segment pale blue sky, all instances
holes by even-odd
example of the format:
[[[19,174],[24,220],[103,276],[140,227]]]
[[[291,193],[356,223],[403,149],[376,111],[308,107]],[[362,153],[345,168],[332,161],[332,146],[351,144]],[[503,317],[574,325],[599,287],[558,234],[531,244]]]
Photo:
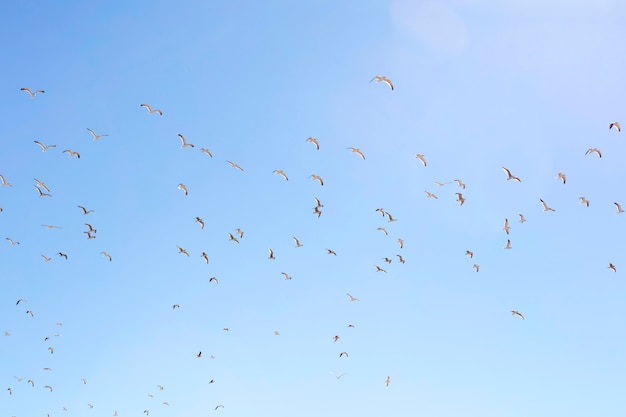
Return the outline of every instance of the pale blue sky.
[[[626,214],[616,214],[615,201],[626,205],[625,133],[607,129],[610,122],[625,121],[625,4],[617,0],[583,1],[406,0],[386,1],[182,1],[151,1],[93,3],[21,1],[2,6],[0,40],[4,58],[0,89],[1,135],[0,172],[13,187],[0,187],[0,268],[3,286],[0,307],[0,351],[0,417],[138,416],[162,417],[189,416],[418,416],[445,417],[608,416],[625,414],[626,370],[623,301],[626,290],[624,248]],[[53,197],[38,197],[34,177],[46,183]],[[388,76],[395,88],[369,81],[376,75]],[[434,184],[461,178],[468,188]],[[391,223],[375,211],[380,206],[399,220]],[[149,115],[142,102],[163,110],[163,116]],[[245,232],[239,244],[228,240],[238,227]],[[46,90],[31,100],[21,87]],[[316,196],[324,206],[320,219],[313,212]],[[96,239],[86,239],[87,222],[97,229]],[[179,133],[196,147],[181,149]],[[81,153],[80,160],[61,153],[67,148]],[[503,166],[523,181],[507,181]],[[602,158],[584,153],[594,146],[602,151]],[[43,153],[34,141],[57,146]],[[108,136],[94,141],[86,128]],[[457,191],[467,199],[461,208],[454,198]],[[541,198],[557,211],[542,212]],[[568,174],[565,186],[556,178],[557,172]],[[507,217],[512,229],[507,237],[502,228]],[[324,178],[324,186],[309,178],[312,173]],[[228,166],[227,160],[241,165],[243,173]],[[582,195],[591,201],[589,208],[578,203]],[[86,217],[76,205],[95,210]],[[320,151],[305,139],[318,138]],[[366,160],[348,151],[359,147]],[[284,169],[288,182],[272,172]],[[426,168],[414,157],[424,154]],[[176,188],[183,182],[190,195]],[[294,236],[305,246],[295,249]],[[267,260],[269,247],[277,259]]]

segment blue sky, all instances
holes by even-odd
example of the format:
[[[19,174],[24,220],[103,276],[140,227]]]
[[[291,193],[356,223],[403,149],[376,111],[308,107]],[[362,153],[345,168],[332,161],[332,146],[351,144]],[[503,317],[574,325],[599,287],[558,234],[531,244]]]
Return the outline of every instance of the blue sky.
[[[408,415],[501,417],[623,415],[625,380],[623,298],[626,288],[623,242],[626,214],[616,214],[615,201],[626,206],[624,134],[607,127],[624,119],[624,50],[626,7],[621,1],[442,1],[169,2],[156,0],[131,3],[15,2],[2,6],[0,33],[4,62],[0,94],[2,146],[0,172],[13,187],[0,187],[0,264],[3,287],[0,302],[0,366],[0,416],[121,416],[231,416]],[[38,197],[34,178],[45,182],[53,197]],[[375,75],[391,78],[395,89],[370,81]],[[501,167],[508,167],[522,182],[508,181]],[[85,222],[97,229],[96,239],[87,239]],[[164,115],[148,114],[142,102],[162,110]],[[238,244],[228,239],[239,227],[244,233]],[[22,87],[46,90],[31,99]],[[375,209],[382,208],[398,220],[390,223]],[[323,205],[319,219],[313,212],[316,197]],[[590,148],[600,148],[603,158],[584,154]],[[195,147],[181,149],[180,133]],[[540,198],[557,211],[543,213]],[[57,146],[43,152],[34,141]],[[106,136],[94,141],[87,128]],[[80,152],[80,159],[61,152],[67,149]],[[461,207],[455,200],[459,191],[467,201]],[[566,185],[556,178],[558,171],[567,174]],[[511,226],[508,237],[502,229],[506,218]],[[582,195],[590,201],[589,208],[578,203]],[[305,140],[317,137],[320,149]],[[78,205],[95,211],[84,216]],[[359,147],[366,159],[349,151]],[[423,153],[427,167],[414,157]],[[309,177],[321,175],[324,186]],[[272,172],[281,169],[289,181]],[[277,259],[267,260],[270,247]]]

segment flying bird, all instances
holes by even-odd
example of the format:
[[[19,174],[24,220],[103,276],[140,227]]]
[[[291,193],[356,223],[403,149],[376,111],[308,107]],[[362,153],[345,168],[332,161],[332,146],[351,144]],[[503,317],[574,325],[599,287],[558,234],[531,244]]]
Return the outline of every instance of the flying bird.
[[[507,240],[507,244],[505,245],[504,249],[511,249],[511,244],[510,240]]]
[[[309,137],[306,141],[314,144],[317,150],[319,150],[319,143],[317,139],[313,137]]]
[[[327,254],[331,254],[335,256],[337,256],[336,252],[330,249],[326,248],[327,252]]]
[[[345,352],[341,352],[339,356],[340,358],[345,355],[347,357],[349,357],[348,353],[344,351]]]
[[[473,257],[473,252],[469,250],[466,250],[465,255],[468,255],[471,260]]]
[[[175,246],[178,248],[179,253],[183,254],[187,256],[189,256],[188,252],[186,250],[179,246]]]
[[[523,214],[519,214],[519,222],[522,223],[526,222],[526,220]]]
[[[44,189],[49,192],[50,190],[46,185],[45,183],[35,178],[33,179],[37,182],[37,187],[40,187]]]
[[[322,212],[323,211],[319,210],[319,206],[315,206],[317,207],[314,207],[314,212],[312,213],[317,214],[318,219],[321,216]]]
[[[275,260],[274,254],[271,248],[268,248],[269,254],[268,259],[273,260]]]
[[[389,212],[385,212],[385,214],[388,218],[388,222],[394,222],[398,220],[394,218],[393,218],[391,214]]]
[[[453,181],[457,182],[458,187],[464,189],[466,188],[466,184],[462,183],[463,182],[459,179],[457,179]]]
[[[618,132],[621,132],[621,130],[619,122],[614,122],[609,124],[609,129],[612,129],[614,126]]]
[[[386,257],[382,258],[380,259],[382,259],[387,263],[389,264],[393,261],[390,258]]]
[[[600,150],[596,148],[589,148],[585,154],[585,155],[596,152],[595,153],[600,157],[598,158],[602,158],[602,155]]]
[[[521,182],[521,179],[517,177],[512,175],[511,172],[507,168],[503,167],[502,168],[505,172],[507,175],[507,180],[514,180],[520,182]]]
[[[237,227],[236,232],[239,236],[241,238],[243,237],[244,233],[242,230],[243,229],[238,228]]]
[[[140,104],[140,107],[143,107],[147,109],[150,115],[151,114],[156,113],[160,115],[161,117],[163,114],[163,112],[159,109],[155,109],[153,110],[150,105],[146,104]]]
[[[284,274],[285,280],[292,280],[292,277],[287,274],[288,273],[282,272],[281,273],[283,276]]]
[[[42,152],[46,152],[49,148],[53,148],[57,146],[55,145],[47,145],[47,146],[40,142],[35,140],[34,143],[38,144],[42,149]]]
[[[44,224],[41,226],[45,227],[50,230],[53,229],[60,229],[61,227],[53,225],[48,225]]]
[[[57,253],[59,257],[64,257],[67,261],[68,257],[67,254],[61,253],[63,252],[59,252]]]
[[[363,159],[365,159],[365,157],[361,150],[360,149],[352,147],[350,147],[346,149],[348,149],[352,152],[357,154]]]
[[[616,213],[619,214],[624,212],[624,211],[619,203],[615,202],[614,203],[615,207],[616,205],[616,211],[617,209]]]
[[[26,91],[30,96],[30,98],[34,98],[38,93],[45,93],[45,91],[43,90],[36,90],[34,93],[31,89],[27,88],[23,88],[19,89],[22,91]]]
[[[43,387],[50,390],[51,393],[53,390],[53,389],[50,385],[46,385]]]
[[[44,196],[52,197],[52,195],[48,193],[44,193],[37,185],[34,185],[34,186],[37,190],[39,194],[39,197],[46,197]]]
[[[399,262],[403,264],[405,263],[405,261],[401,255],[395,255],[399,258]]]
[[[0,186],[8,186],[12,187],[12,184],[8,183],[5,178],[4,176],[0,175]]]
[[[390,384],[390,376],[387,376],[386,380],[385,381],[385,385],[388,387]]]
[[[204,229],[204,225],[205,225],[203,220],[199,217],[196,217],[195,220],[195,222],[197,222],[201,225],[201,229]]]
[[[45,262],[48,262],[53,259],[44,255],[41,255],[41,256]]]
[[[186,186],[187,185],[185,185],[181,183],[179,183],[177,188],[183,191],[184,191],[184,192],[187,197],[188,193],[188,190]]]
[[[222,404],[218,405],[215,407],[215,411],[216,410],[219,408],[224,408],[224,405],[220,405]]]
[[[20,302],[27,302],[27,300],[22,298],[21,298],[17,300],[16,305],[19,305]]]
[[[426,191],[424,192],[427,194],[427,198],[439,199],[438,198],[435,194],[434,194],[430,192]]]
[[[87,129],[91,134],[93,136],[93,140],[97,140],[102,137],[107,137],[108,135],[109,134],[98,135],[92,130],[88,128]]]
[[[588,208],[590,204],[589,200],[588,200],[583,196],[579,198],[580,200],[579,204],[585,204]]]
[[[315,197],[314,198],[316,202],[316,207],[324,207],[321,203],[319,199]]]
[[[611,263],[609,263],[608,268],[612,270],[614,272],[616,272],[616,267]]]
[[[97,233],[97,229],[94,229],[92,225],[90,224],[85,223],[84,225],[88,227],[89,229],[88,233],[89,232]]]
[[[94,212],[94,210],[88,210],[84,207],[79,205],[80,206],[76,206],[82,210],[84,215],[86,215],[90,213]]]
[[[239,243],[239,240],[232,235],[232,233],[229,233],[229,240],[231,240],[237,243]]]
[[[208,255],[204,252],[203,251],[201,256],[204,260],[207,265],[209,262]]]
[[[288,178],[284,171],[280,170],[274,170],[273,173],[274,173],[281,176],[286,180],[288,180]]]
[[[244,171],[240,166],[233,162],[229,161],[227,161],[230,165],[231,167],[239,170],[243,172]]]
[[[377,271],[378,272],[382,272],[387,273],[387,271],[377,265],[374,265]]]
[[[414,157],[420,160],[425,167],[427,166],[427,162],[426,161],[424,155],[420,154],[418,154]]]
[[[19,241],[15,241],[12,239],[8,237],[4,239],[7,240],[8,240],[11,246],[15,245],[19,245],[20,243]],[[19,304],[19,301],[18,302]]]
[[[464,203],[466,199],[462,196],[462,193],[454,193],[458,196],[457,197],[456,201],[460,203],[459,204],[461,207]]]
[[[211,152],[207,149],[205,148],[201,148],[201,152],[204,153],[210,157],[213,158],[213,156]]]
[[[479,266],[478,264],[474,264],[473,267],[477,273],[478,271],[479,273]]]
[[[541,198],[540,201],[543,207],[543,211],[545,212],[549,211],[553,211],[554,212],[555,210],[549,207],[548,206]]]
[[[399,244],[401,250],[403,247],[404,242],[402,238],[398,238],[397,241],[398,245]]]
[[[186,139],[183,135],[179,133],[177,135],[181,141],[182,145],[181,144],[181,148],[192,147],[193,149],[194,145],[190,143],[187,143]]]
[[[505,219],[504,226],[502,229],[502,231],[503,229],[508,236],[510,228],[509,226],[508,219]]]
[[[387,84],[393,92],[394,88],[394,87],[391,80],[384,76],[374,76],[370,81],[370,83],[375,80],[378,83],[383,82]]]
[[[309,178],[311,178],[315,180],[319,181],[322,187],[324,185],[323,180],[322,178],[314,174],[310,175]]]
[[[518,311],[516,310],[511,310],[512,315],[516,315],[520,317],[525,320],[524,316]]]
[[[303,246],[296,237],[293,237],[293,239],[296,245],[296,248],[302,247]]]
[[[173,306],[172,304],[172,309],[180,308],[180,305],[178,304],[174,304]]]
[[[102,255],[110,261],[112,261],[112,259],[111,255],[106,252],[102,251],[104,252],[101,252]]]
[[[385,233],[385,235],[389,235],[388,234],[387,230],[383,227],[379,227],[376,229]]]
[[[561,172],[559,172],[556,177],[556,179],[558,179],[562,180],[562,183],[565,184],[566,182],[566,175]]]
[[[351,294],[347,293],[346,294],[349,298],[350,301],[360,301],[359,299],[352,296]]]

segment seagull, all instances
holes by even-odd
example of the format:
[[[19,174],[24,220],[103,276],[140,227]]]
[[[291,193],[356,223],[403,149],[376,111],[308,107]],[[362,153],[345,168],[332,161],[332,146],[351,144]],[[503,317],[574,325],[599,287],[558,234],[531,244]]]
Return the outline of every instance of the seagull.
[[[586,155],[594,152],[600,157],[598,158],[602,158],[602,155],[600,150],[596,148],[589,148],[585,154]]]
[[[293,237],[294,242],[295,240],[296,248],[301,247],[303,246],[296,237]]]
[[[202,356],[202,352],[200,351],[196,356],[197,358],[201,358]]]
[[[70,157],[77,156],[78,159],[80,159],[80,153],[78,152],[72,151],[71,149],[67,149],[62,152],[63,153],[68,153],[69,158]]]
[[[427,163],[424,157],[424,155],[420,154],[418,154],[414,157],[420,160],[425,167],[427,166]]]
[[[12,184],[8,183],[5,178],[4,176],[0,175],[0,186],[8,186],[12,187]]]
[[[234,237],[230,232],[229,234],[229,240],[231,240],[237,243],[239,243],[239,240]]]
[[[52,355],[54,352],[54,348],[52,347],[48,347],[48,349]]]
[[[291,278],[287,273],[283,272],[281,272],[282,276],[283,274],[285,278],[285,280],[292,280],[292,276]]]
[[[288,178],[286,174],[285,175],[284,171],[280,170],[275,170],[272,172],[278,175],[280,175],[286,180],[288,180]]]
[[[566,182],[566,175],[561,172],[560,171],[557,175],[556,179],[558,179],[562,180],[563,184],[567,183]]]
[[[46,385],[43,387],[50,390],[51,393],[53,390],[53,389],[50,385]]]
[[[401,255],[395,255],[399,258],[399,262],[403,264],[405,263],[405,261]]]
[[[27,300],[22,298],[21,298],[17,300],[16,305],[19,305],[20,302],[27,302]]]
[[[180,305],[178,304],[174,304],[173,306],[172,304],[172,309],[180,308]]]
[[[504,228],[503,226],[502,231],[503,229],[508,236],[509,232],[510,227],[509,229],[508,219],[505,219]]]
[[[611,263],[609,263],[608,268],[612,270],[614,271],[612,272],[616,272],[616,267]]]
[[[89,232],[97,233],[97,230],[93,228],[91,224],[84,223],[86,224],[83,224],[89,228],[89,229],[88,233]]]
[[[462,195],[462,193],[455,193],[457,196],[457,200],[455,201],[459,202],[460,206],[464,205],[465,199]]]
[[[507,240],[507,243],[505,247],[503,248],[506,249],[511,249],[511,244],[510,240]]]
[[[588,208],[590,204],[589,200],[588,200],[583,196],[579,198],[580,200],[579,204],[585,204]]]
[[[58,257],[63,257],[67,260],[68,258],[67,254],[61,253],[63,252],[61,252],[56,253],[60,256]]]
[[[347,293],[345,294],[349,297],[350,301],[360,301],[359,299],[352,296],[351,294]]]
[[[243,237],[244,233],[239,227],[238,229],[237,227],[236,232],[239,236],[241,238]]]
[[[61,227],[53,225],[46,225],[44,224],[41,226],[45,227],[50,230],[53,229],[60,229]]]
[[[271,248],[268,248],[269,254],[268,259],[273,260],[275,260],[274,254]]]
[[[444,186],[450,183],[451,182],[447,182],[443,183],[438,181],[433,181],[436,185],[442,187],[440,186]]]
[[[358,154],[362,159],[365,159],[365,157],[361,150],[360,149],[352,147],[346,148],[352,151],[351,152]]]
[[[512,315],[516,315],[520,317],[525,320],[524,316],[518,311],[516,310],[511,310]]]
[[[333,340],[335,343],[338,339],[339,341],[340,336],[339,335],[335,335],[333,338]]]
[[[167,401],[163,401],[162,404],[168,406],[170,405]]]
[[[347,357],[349,357],[348,353],[344,351],[345,352],[341,352],[339,356],[340,358],[345,355]]]
[[[9,386],[9,388],[7,388],[9,395],[12,395],[12,390]]]
[[[315,197],[314,198],[316,202],[316,207],[324,207],[321,203],[319,199]]]
[[[541,198],[540,201],[543,206],[543,211],[545,212],[549,211],[553,211],[554,212],[555,210],[547,206],[547,205]]]
[[[186,142],[186,138],[181,134],[177,134],[182,143],[181,148],[192,147],[194,147],[194,145]]]
[[[88,210],[84,207],[79,205],[77,207],[81,209],[82,210],[84,215],[86,215],[90,213],[94,212],[94,210]]]
[[[210,157],[213,158],[213,156],[211,152],[207,149],[205,148],[201,148],[201,152],[206,154]]]
[[[109,261],[112,261],[112,259],[111,255],[106,252],[105,253],[104,251],[100,253],[105,257],[108,258]]]
[[[41,197],[48,196],[48,197],[52,197],[52,195],[47,193],[42,192],[42,190],[36,185],[33,186],[38,190],[40,198]]]
[[[523,214],[519,214],[520,219],[519,220],[520,223],[523,223],[527,220],[525,219]]]
[[[396,218],[395,220],[389,212],[385,212],[385,214],[388,218],[388,222],[394,222],[398,220]]]
[[[386,262],[390,264],[392,261],[392,260],[387,257],[383,257],[385,258],[380,258],[382,259]]]
[[[379,230],[385,233],[385,235],[389,235],[388,234],[387,230],[383,227],[378,227],[377,230]]]
[[[82,384],[87,384],[87,380],[85,378],[81,378],[81,381],[84,383]]]
[[[45,262],[49,262],[52,258],[45,256],[46,255],[41,255],[41,256]]]
[[[479,272],[479,266],[478,264],[474,264],[473,267],[476,271],[477,272]]]
[[[177,188],[184,191],[185,195],[188,195],[188,190],[186,186],[187,185],[185,185],[181,183],[180,183]]]
[[[48,187],[41,181],[35,178],[34,179],[37,183],[37,187],[41,187],[42,188],[49,192],[50,191]]]
[[[181,253],[187,256],[189,256],[188,252],[186,250],[179,246],[177,246],[179,253]]]
[[[398,238],[397,241],[397,242],[402,250],[403,246],[404,242],[402,238]]]
[[[459,188],[465,189],[466,188],[466,184],[462,183],[463,182],[459,179],[456,179],[453,181],[457,182]]]
[[[387,84],[391,89],[393,92],[394,88],[394,87],[391,80],[384,76],[374,76],[370,81],[370,83],[375,80],[377,82],[383,82]]]
[[[315,206],[317,207],[314,207],[314,212],[312,213],[317,214],[318,218],[320,217],[322,213],[319,209],[319,206]]]
[[[390,376],[387,376],[386,380],[385,381],[385,385],[388,387],[390,384]]]
[[[385,212],[383,208],[378,208],[374,211],[379,212],[380,212],[383,218],[384,216],[385,218]]]
[[[309,137],[306,141],[314,144],[317,150],[319,150],[319,143],[317,139],[312,137]]]
[[[93,140],[98,140],[99,138],[108,136],[108,134],[98,135],[92,130],[88,128],[87,129],[91,134],[93,136]]]
[[[617,210],[617,214],[623,213],[624,211],[619,203],[615,202],[614,201],[614,205],[615,205]]]
[[[160,109],[157,109],[153,110],[150,105],[146,104],[140,104],[140,107],[144,107],[148,110],[149,114],[157,113],[158,114],[162,117],[163,113]]]
[[[8,240],[11,246],[15,245],[19,245],[21,243],[17,241],[15,241],[12,239],[8,237],[4,239]],[[23,301],[25,301],[24,299]],[[19,304],[19,301],[18,302]]]
[[[621,132],[621,130],[619,122],[612,122],[614,123],[610,123],[609,128],[610,129],[612,129],[614,127],[616,128],[618,132]]]
[[[439,199],[438,198],[435,194],[434,194],[427,191],[424,192],[427,194],[427,198]]]
[[[27,380],[27,383],[30,383],[33,388],[34,386],[34,381],[31,379]]]
[[[25,91],[31,96],[29,97],[33,98],[39,93],[45,93],[45,91],[43,90],[37,90],[34,92],[32,92],[32,90],[28,88],[22,88],[19,90],[24,91]]]
[[[217,284],[219,283],[218,279],[215,277],[211,277],[209,280],[209,282],[215,282]]]
[[[502,168],[505,172],[507,175],[507,180],[515,180],[519,182],[521,182],[521,179],[517,177],[512,175],[511,173],[507,168],[503,167]]]
[[[38,141],[34,141],[34,143],[38,144],[42,149],[42,152],[45,152],[50,148],[56,147],[56,145],[49,145],[47,146],[42,143]]]
[[[224,405],[220,405],[222,404],[218,405],[215,407],[215,411],[216,410],[219,408],[224,408]]]
[[[466,250],[465,255],[468,255],[471,260],[473,257],[473,252],[469,250]]]
[[[200,217],[196,217],[195,220],[195,222],[197,222],[201,225],[201,229],[204,229],[204,222]]]
[[[387,271],[377,265],[374,265],[377,271],[378,272],[382,272],[387,273]]]
[[[314,174],[313,174],[309,176],[309,178],[313,178],[315,180],[319,181],[319,182],[322,186],[324,185],[323,180],[322,178]]]
[[[328,254],[333,254],[331,255],[337,256],[336,252],[330,249],[326,248]]]
[[[244,171],[240,166],[233,162],[229,161],[227,161],[233,169],[234,168],[241,170],[239,171]]]
[[[92,409],[94,406],[93,405],[88,403],[89,404],[87,404],[90,409]]]
[[[348,324],[347,327],[350,328],[354,328],[356,327],[352,324]]]
[[[209,262],[208,255],[204,252],[203,251],[201,257],[204,259],[206,264],[210,263]]]
[[[164,387],[160,385],[157,385],[157,388],[160,390],[164,390]]]

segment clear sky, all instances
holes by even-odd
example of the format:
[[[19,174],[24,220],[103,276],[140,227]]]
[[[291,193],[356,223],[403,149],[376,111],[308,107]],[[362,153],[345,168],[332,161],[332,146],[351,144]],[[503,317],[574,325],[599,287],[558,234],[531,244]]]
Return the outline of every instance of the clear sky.
[[[626,137],[608,124],[626,120],[625,4],[622,0],[576,1],[555,0],[223,1],[44,2],[5,2],[0,13],[2,72],[0,79],[0,173],[11,186],[0,186],[0,333],[0,417],[151,416],[418,416],[441,417],[614,416],[626,413],[625,249],[626,214],[617,214],[615,202],[626,205]],[[394,85],[371,81],[374,76],[386,76]],[[50,188],[40,197],[35,178]],[[503,166],[522,181],[508,181]],[[23,88],[46,91],[31,98]],[[145,102],[164,114],[148,114]],[[178,133],[194,146],[183,149]],[[556,211],[543,212],[540,198]],[[88,128],[104,136],[95,141]]]

